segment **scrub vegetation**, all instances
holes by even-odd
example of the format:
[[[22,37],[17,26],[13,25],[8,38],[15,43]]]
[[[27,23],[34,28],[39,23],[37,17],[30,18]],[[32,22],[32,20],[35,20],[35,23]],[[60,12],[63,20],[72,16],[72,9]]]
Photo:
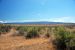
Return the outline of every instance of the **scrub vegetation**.
[[[45,38],[45,39],[48,39],[50,42],[49,43],[52,43],[53,46],[54,46],[55,50],[75,50],[75,26],[72,26],[73,25],[65,26],[64,24],[63,26],[22,26],[20,25],[20,26],[11,26],[11,25],[4,25],[4,24],[0,24],[0,37],[4,35],[11,34],[7,36],[10,36],[11,35],[12,37],[16,37],[17,36],[17,37],[21,37],[21,36],[24,37],[24,39],[27,39],[28,40],[29,39]],[[14,30],[14,32],[12,32],[12,34],[8,33],[11,32],[11,30]],[[9,38],[10,38],[10,37]],[[1,38],[0,38],[1,39]],[[40,43],[41,43],[41,42]]]

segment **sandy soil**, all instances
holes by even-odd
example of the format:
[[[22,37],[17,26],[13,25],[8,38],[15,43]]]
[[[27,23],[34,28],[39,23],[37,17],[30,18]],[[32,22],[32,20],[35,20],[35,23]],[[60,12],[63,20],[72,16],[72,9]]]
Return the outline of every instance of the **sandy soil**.
[[[24,37],[20,36],[9,36],[11,35],[15,32],[14,31],[12,28],[10,32],[6,34],[1,36],[0,39],[0,50],[54,50],[53,46],[50,40],[50,39],[43,38],[39,38],[29,39],[25,39]]]

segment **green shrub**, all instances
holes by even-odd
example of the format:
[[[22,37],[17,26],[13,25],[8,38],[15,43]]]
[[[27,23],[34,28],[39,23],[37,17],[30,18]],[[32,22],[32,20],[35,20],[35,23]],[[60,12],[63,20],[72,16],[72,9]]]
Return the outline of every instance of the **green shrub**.
[[[5,32],[9,32],[11,28],[11,26],[7,25],[0,25],[0,32],[1,34]]]
[[[45,35],[48,39],[50,37],[50,33],[46,33]]]
[[[38,30],[34,27],[33,29],[28,32],[26,37],[27,39],[30,38],[34,38],[39,37],[39,34],[37,32]]]
[[[70,47],[75,46],[75,40],[74,42],[75,36],[75,34],[69,31],[65,31],[67,30],[63,27],[59,27],[58,26],[57,31],[55,34],[55,38],[57,39],[54,40],[54,44],[57,46],[58,50],[64,50],[69,46]]]

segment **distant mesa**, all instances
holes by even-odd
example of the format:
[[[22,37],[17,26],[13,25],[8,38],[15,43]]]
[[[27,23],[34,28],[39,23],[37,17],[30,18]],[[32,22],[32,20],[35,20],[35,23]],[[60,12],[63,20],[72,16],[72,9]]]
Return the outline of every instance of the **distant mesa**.
[[[17,22],[5,23],[3,24],[65,24],[62,22],[49,22],[45,21],[42,21],[38,22]]]

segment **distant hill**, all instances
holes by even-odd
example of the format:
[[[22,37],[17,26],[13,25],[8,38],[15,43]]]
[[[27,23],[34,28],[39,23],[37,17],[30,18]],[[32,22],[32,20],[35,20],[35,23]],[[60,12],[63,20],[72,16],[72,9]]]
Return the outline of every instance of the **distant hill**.
[[[65,24],[62,22],[49,22],[45,21],[41,21],[39,22],[18,22],[6,23],[3,24]]]

